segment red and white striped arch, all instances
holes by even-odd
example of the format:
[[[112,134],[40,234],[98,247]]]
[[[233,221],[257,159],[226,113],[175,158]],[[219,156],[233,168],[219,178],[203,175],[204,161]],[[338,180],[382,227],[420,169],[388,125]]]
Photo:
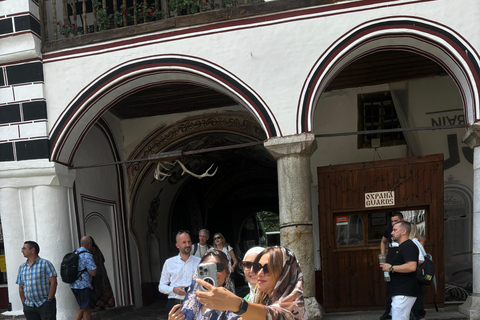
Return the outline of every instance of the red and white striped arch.
[[[255,116],[263,127],[268,137],[282,135],[279,126],[271,110],[257,93],[237,77],[224,69],[206,60],[184,55],[159,55],[161,56],[146,57],[129,61],[111,69],[95,79],[79,93],[72,100],[57,121],[50,132],[51,149],[51,160],[60,163],[71,165],[76,150],[88,131],[108,109],[127,96],[154,86],[171,83],[189,83],[210,88],[226,95],[243,106]]]
[[[398,50],[409,51],[426,57],[435,61],[445,69],[457,85],[463,101],[465,116],[469,124],[480,120],[479,102],[480,80],[479,56],[475,49],[459,34],[450,28],[437,22],[416,17],[404,16],[394,16],[368,21],[352,29],[337,40],[321,55],[305,80],[299,100],[297,111],[297,133],[312,132],[313,128],[313,115],[321,95],[332,80],[348,65],[365,56],[376,52],[388,50]]]

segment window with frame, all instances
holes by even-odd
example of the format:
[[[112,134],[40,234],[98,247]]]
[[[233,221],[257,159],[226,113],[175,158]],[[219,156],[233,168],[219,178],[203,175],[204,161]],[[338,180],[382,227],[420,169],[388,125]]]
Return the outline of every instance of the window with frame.
[[[365,131],[401,128],[400,124],[391,95],[390,91],[385,91],[383,92],[378,92],[358,95],[358,116],[359,114],[358,131]],[[358,148],[370,148],[375,147],[375,145],[382,147],[406,144],[404,136],[402,132],[391,132],[389,133],[375,133],[358,135]],[[380,139],[373,141],[373,147],[372,144],[372,139]]]
[[[366,212],[347,213],[339,213],[334,215],[335,229],[336,247],[339,248],[350,246],[376,246],[380,244],[386,229],[391,226],[391,214],[394,212],[382,211],[364,211]],[[419,233],[426,240],[425,217],[427,213],[426,209],[418,209],[416,210],[399,210],[404,215],[404,220],[416,225]]]

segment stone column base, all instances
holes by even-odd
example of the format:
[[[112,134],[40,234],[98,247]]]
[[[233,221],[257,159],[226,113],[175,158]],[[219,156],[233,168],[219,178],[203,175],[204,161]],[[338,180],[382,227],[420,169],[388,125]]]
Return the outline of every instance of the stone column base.
[[[321,306],[317,301],[315,297],[306,297],[305,299],[304,297],[305,308],[308,318],[308,319],[313,320],[311,319],[319,320],[323,319],[323,311]]]
[[[480,297],[478,294],[474,294],[470,296],[469,296],[465,303],[459,306],[458,309],[459,312],[467,316],[471,320],[480,320]]]

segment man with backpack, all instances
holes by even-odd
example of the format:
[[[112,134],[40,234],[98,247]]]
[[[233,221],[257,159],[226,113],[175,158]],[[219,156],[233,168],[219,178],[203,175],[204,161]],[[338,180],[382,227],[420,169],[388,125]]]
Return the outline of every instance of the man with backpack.
[[[79,255],[78,262],[78,277],[76,281],[70,284],[70,287],[79,305],[79,309],[76,314],[74,320],[78,320],[82,319],[86,320],[90,320],[93,306],[93,296],[92,277],[96,275],[97,269],[90,251],[92,250],[93,244],[91,237],[85,235],[81,240],[81,247],[74,252]]]
[[[52,320],[56,320],[56,303],[55,296],[57,285],[57,274],[54,267],[51,262],[38,256],[40,248],[36,242],[32,241],[25,241],[21,250],[27,261],[19,267],[18,275],[16,282],[19,286],[19,294],[23,305],[24,315],[27,320],[33,319]]]

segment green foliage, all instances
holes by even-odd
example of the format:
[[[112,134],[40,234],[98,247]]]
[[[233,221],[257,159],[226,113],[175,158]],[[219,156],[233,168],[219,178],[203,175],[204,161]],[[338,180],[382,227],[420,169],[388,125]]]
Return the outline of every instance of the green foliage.
[[[144,23],[144,19],[147,23],[149,21],[160,20],[164,18],[164,12],[155,10],[155,8],[154,4],[148,4],[144,6],[143,2],[142,4],[138,5],[137,14],[138,23]]]
[[[112,18],[112,14],[108,15],[106,10],[107,9],[102,7],[102,4],[98,1],[93,1],[93,6],[96,11],[96,15],[98,28],[98,31],[106,30],[106,29],[110,28],[110,21]]]
[[[68,24],[62,23],[59,21],[56,23],[59,29],[59,33],[65,37],[69,37],[69,35],[73,35],[74,34],[75,24]]]
[[[263,211],[258,213],[259,217],[263,220],[264,226],[266,232],[279,231],[279,218],[278,214],[271,212],[265,211]]]
[[[199,12],[199,7],[196,0],[170,0],[169,3],[170,10],[173,11],[177,10],[177,12],[180,16],[181,11],[186,11],[188,15],[189,13],[192,14]]]

